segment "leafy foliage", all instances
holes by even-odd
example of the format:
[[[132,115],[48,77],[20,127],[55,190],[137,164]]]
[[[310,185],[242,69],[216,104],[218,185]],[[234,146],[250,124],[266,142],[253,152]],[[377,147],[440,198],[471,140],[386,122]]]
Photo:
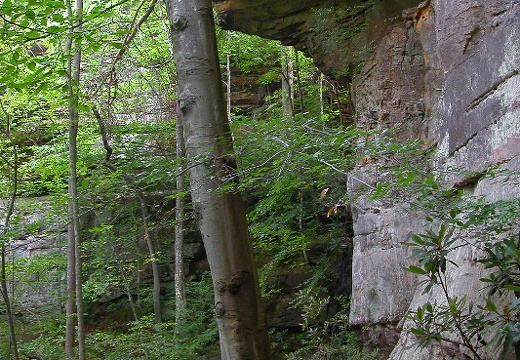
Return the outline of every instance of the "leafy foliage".
[[[380,359],[380,355],[377,349],[371,349],[361,346],[355,334],[349,330],[348,311],[348,304],[344,299],[340,299],[342,309],[333,316],[327,319],[325,313],[331,299],[322,297],[310,287],[300,290],[294,304],[300,306],[302,310],[303,322],[302,326],[305,336],[302,342],[301,348],[287,355],[286,359],[291,360],[301,360],[305,359],[316,360],[334,359],[373,360]]]
[[[520,295],[518,283],[520,265],[519,256],[520,242],[515,231],[520,214],[518,208],[519,198],[489,202],[482,198],[469,199],[461,193],[451,199],[452,210],[443,218],[430,219],[441,223],[438,231],[430,230],[418,235],[412,235],[411,241],[405,244],[412,247],[412,254],[417,260],[417,265],[410,265],[407,270],[423,277],[424,293],[430,295],[435,288],[441,288],[442,299],[434,302],[428,301],[420,306],[408,316],[414,324],[410,331],[418,337],[420,346],[426,346],[434,342],[447,342],[462,346],[477,359],[482,359],[479,350],[490,342],[496,346],[503,344],[505,354],[519,343],[520,338],[518,330]],[[483,254],[478,261],[490,270],[489,275],[480,280],[488,286],[481,289],[485,304],[468,303],[465,297],[455,296],[449,286],[448,268],[458,266],[453,252],[466,247],[474,247]],[[451,334],[455,328],[459,337],[455,339]],[[508,299],[505,306],[496,305]]]
[[[211,354],[206,354],[208,347],[211,348],[217,341],[217,331],[214,325],[214,313],[213,315],[211,280],[207,275],[199,282],[189,283],[187,287],[188,305],[183,324],[176,324],[170,319],[161,325],[160,333],[155,331],[153,316],[144,316],[137,321],[129,323],[128,331],[122,332],[116,330],[108,331],[98,331],[89,335],[88,342],[91,346],[92,356],[115,360],[123,358],[150,359],[170,358],[175,359],[207,359]]]

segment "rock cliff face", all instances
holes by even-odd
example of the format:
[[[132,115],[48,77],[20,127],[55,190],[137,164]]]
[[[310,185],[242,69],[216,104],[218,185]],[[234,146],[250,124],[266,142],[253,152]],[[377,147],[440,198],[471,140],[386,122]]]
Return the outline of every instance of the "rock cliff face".
[[[29,232],[20,235],[7,245],[6,252],[9,256],[8,261],[20,260],[19,267],[15,268],[16,277],[20,280],[15,282],[7,280],[13,292],[16,305],[15,313],[17,309],[31,310],[44,307],[49,310],[59,310],[63,303],[64,292],[61,265],[56,255],[63,251],[62,244],[66,236],[60,229],[49,230],[46,225],[45,213],[50,211],[49,200],[45,198],[35,198],[31,199],[17,199],[16,222],[24,223],[28,228],[32,228],[38,235]],[[0,198],[0,217],[4,218],[8,205],[6,200]],[[40,256],[47,256],[48,260],[45,265],[35,265]]]
[[[378,1],[374,0],[316,1],[222,0],[215,3],[220,26],[280,40],[307,52],[321,70],[346,84],[350,82],[355,105],[357,125],[364,128],[396,129],[401,140],[420,138],[435,152],[433,167],[440,171],[453,167],[480,173],[493,166],[501,170],[520,170],[520,0],[432,0]],[[459,350],[433,348],[420,352],[410,345],[414,342],[401,318],[409,307],[414,308],[423,300],[420,289],[416,289],[416,278],[401,269],[410,262],[408,249],[400,244],[408,240],[411,233],[419,232],[424,225],[404,204],[371,202],[360,196],[352,206],[355,223],[351,324],[377,327],[378,342],[391,343],[397,332],[401,336],[390,358],[405,360],[463,358]],[[448,276],[460,296],[467,295],[469,301],[479,302],[480,279],[484,270],[474,260],[479,256],[474,250],[462,248],[452,255],[460,267],[452,269]],[[494,200],[520,195],[517,178],[482,179],[447,175],[444,180],[447,187],[464,185],[469,195],[482,195]],[[354,194],[362,191],[358,180],[363,177],[370,182],[370,176],[363,167],[349,180],[349,193]],[[483,354],[484,358],[497,359],[496,354]]]

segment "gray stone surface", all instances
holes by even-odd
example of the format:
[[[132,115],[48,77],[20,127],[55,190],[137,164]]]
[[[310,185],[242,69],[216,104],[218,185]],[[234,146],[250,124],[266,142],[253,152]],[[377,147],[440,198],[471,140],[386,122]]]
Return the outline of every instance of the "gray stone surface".
[[[60,251],[60,244],[65,236],[60,229],[52,230],[48,229],[44,220],[50,210],[48,198],[19,199],[16,204],[11,230],[22,227],[30,227],[34,230],[27,233],[15,231],[16,235],[9,240],[6,247],[7,260],[11,263],[17,261],[17,267],[15,274],[16,281],[8,281],[8,286],[12,295],[12,301],[15,311],[31,311],[39,307],[52,307],[58,310],[62,304],[63,287],[63,275],[59,270],[59,260],[54,267],[52,260],[47,261],[48,266],[43,267],[37,265],[44,256],[51,256]],[[0,216],[4,217],[9,200],[0,200]]]
[[[440,91],[425,92],[434,96],[426,102],[433,104],[427,120],[431,129],[430,138],[437,146],[436,164],[440,173],[452,168],[468,171],[485,172],[489,169],[498,166],[495,171],[498,175],[505,169],[504,176],[482,178],[473,184],[468,194],[482,196],[491,201],[519,196],[519,171],[520,141],[520,79],[519,75],[520,55],[518,44],[520,25],[520,9],[517,1],[432,1],[428,6],[428,16],[422,19],[422,30],[416,27],[424,44],[430,66],[425,86],[431,90],[436,86]],[[483,255],[474,247],[464,246],[450,255],[452,260],[460,266],[448,268],[448,278],[452,293],[460,297],[465,296],[468,303],[481,304],[485,301],[482,290],[483,285],[479,280],[487,271],[474,261]],[[400,340],[389,358],[394,360],[441,359],[457,359],[469,356],[467,350],[450,345],[435,346],[421,351],[414,346],[415,340],[409,331],[409,324],[405,321]],[[491,346],[482,349],[482,358],[487,359],[498,359],[499,350]],[[410,307],[414,309],[426,300],[421,289],[417,289]],[[446,187],[466,181],[463,177],[449,175],[445,176]],[[443,301],[440,293],[434,291],[429,301]],[[455,331],[451,336],[456,339],[457,335]],[[434,31],[434,35],[423,33]]]

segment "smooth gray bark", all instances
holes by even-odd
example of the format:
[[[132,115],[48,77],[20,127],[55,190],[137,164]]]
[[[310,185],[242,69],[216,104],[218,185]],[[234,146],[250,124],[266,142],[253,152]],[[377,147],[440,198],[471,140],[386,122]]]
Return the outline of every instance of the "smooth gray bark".
[[[304,104],[303,89],[301,84],[300,71],[299,60],[299,56],[298,51],[295,49],[293,50],[294,54],[294,67],[298,92],[298,93],[300,112],[302,115],[304,112]]]
[[[183,129],[181,120],[177,120],[176,129],[176,157],[180,164],[178,168],[179,172],[176,179],[176,189],[179,195],[176,197],[175,216],[175,240],[174,244],[175,270],[174,274],[176,306],[176,323],[178,324],[182,321],[186,307],[185,275],[184,268],[184,236],[185,198],[184,200],[185,186],[183,168],[183,160],[185,156],[184,152]]]
[[[12,189],[11,190],[11,195],[4,221],[3,228],[0,234],[4,235],[8,233],[10,229],[11,218],[14,212],[17,194],[18,182],[18,168],[19,166],[17,146],[14,141],[11,130],[12,122],[11,115],[7,112],[2,103],[0,103],[0,106],[7,121],[6,135],[12,147],[12,151],[13,157],[12,161],[7,159],[8,158],[3,159],[7,164],[11,178]],[[1,245],[0,283],[0,291],[5,304],[6,314],[8,319],[10,338],[10,345],[15,360],[19,359],[18,345],[17,344],[14,320],[14,316],[12,309],[7,282],[6,267],[6,256],[5,241]]]
[[[4,302],[6,311],[6,314],[8,318],[9,330],[10,346],[12,350],[14,359],[18,360],[19,358],[16,336],[14,321],[14,314],[13,314],[9,295],[7,283],[6,272],[6,255],[5,244],[3,243],[1,244],[0,279],[0,288]]]
[[[293,62],[287,49],[282,47],[282,104],[283,114],[285,117],[292,118],[294,117],[294,98],[293,75]]]
[[[231,110],[231,98],[232,94],[231,89],[231,54],[227,53],[229,54],[226,54],[226,74],[227,78],[226,85],[226,93],[227,113],[227,117],[229,122],[232,123]]]
[[[236,167],[233,155],[231,135],[226,116],[226,111],[219,67],[211,0],[170,0],[167,4],[168,16],[171,24],[174,47],[174,58],[177,66],[179,107],[188,159],[197,159],[200,163],[190,168],[190,184],[192,197],[210,266],[215,294],[215,313],[220,336],[221,356],[223,360],[253,359],[269,360],[269,353],[265,317],[245,214],[245,209],[239,193],[233,191],[231,179],[236,178]]]
[[[75,330],[76,324],[76,304],[75,297],[76,289],[75,262],[75,243],[74,226],[70,220],[68,227],[67,234],[68,237],[67,248],[66,290],[67,300],[65,306],[66,317],[65,336],[65,350],[67,359],[74,359]],[[72,205],[70,202],[69,207],[69,213],[73,213]]]
[[[75,11],[75,21],[73,18],[71,1],[67,0],[67,14],[69,19],[70,31],[67,43],[66,53],[73,56],[67,60],[67,74],[69,129],[68,149],[69,153],[69,213],[70,219],[68,228],[67,271],[67,293],[68,297],[66,309],[67,313],[66,336],[66,350],[68,358],[72,357],[73,337],[71,320],[73,316],[71,312],[74,302],[73,297],[75,295],[75,305],[77,324],[78,360],[85,360],[85,343],[82,286],[81,235],[81,226],[79,218],[79,211],[77,181],[77,138],[79,123],[78,103],[79,99],[78,92],[78,86],[80,78],[81,64],[81,43],[80,39],[83,8],[83,0],[77,0]],[[75,294],[72,293],[74,287]]]

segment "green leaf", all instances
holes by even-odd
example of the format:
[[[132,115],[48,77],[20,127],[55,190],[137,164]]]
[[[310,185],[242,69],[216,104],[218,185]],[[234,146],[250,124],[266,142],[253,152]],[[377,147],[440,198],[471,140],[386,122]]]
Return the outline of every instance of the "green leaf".
[[[413,247],[411,246],[416,247],[417,245],[417,244],[413,242],[401,242],[401,246],[402,245]]]
[[[443,273],[447,272],[446,271],[447,265],[447,261],[445,257],[443,257],[440,261],[440,271]]]
[[[426,332],[423,330],[419,328],[411,328],[410,331],[415,335],[420,335],[418,336],[425,335],[426,335]]]
[[[30,61],[26,63],[27,68],[32,71],[34,71],[36,67],[36,63],[34,61]]]
[[[520,292],[520,286],[518,285],[510,284],[508,284],[504,286],[506,289],[511,290],[516,292]]]
[[[48,27],[47,28],[47,32],[52,34],[56,34],[65,32],[67,29],[67,27],[66,26],[52,25]]]
[[[444,238],[447,229],[445,224],[443,222],[440,227],[438,236],[439,240],[443,238]]]
[[[123,48],[123,44],[120,42],[112,42],[109,44],[113,47],[117,49],[121,49]]]
[[[497,307],[495,303],[488,299],[487,298],[485,309],[486,309],[492,312],[496,312],[497,311]]]
[[[5,14],[10,14],[12,11],[12,5],[13,7],[11,0],[4,0],[2,4],[2,9]]]
[[[424,306],[424,307],[429,313],[433,313],[433,305],[429,302],[427,302]]]
[[[413,234],[412,236],[412,240],[416,243],[420,245],[424,245],[425,243],[425,242],[419,235]]]
[[[28,32],[24,35],[29,39],[37,39],[42,37],[41,33],[35,30],[32,30]]]
[[[449,298],[448,300],[449,308],[450,310],[453,314],[458,313],[458,309],[457,298],[455,297],[453,298]]]
[[[79,106],[78,104],[77,110],[80,111],[87,112],[91,110],[89,109],[91,109],[89,105],[85,104],[80,104]]]
[[[25,13],[25,15],[28,19],[33,20],[35,20],[36,16],[35,12],[31,10],[27,10]]]
[[[407,268],[405,268],[405,270],[413,273],[423,275],[427,273],[425,270],[419,267],[411,265]]]
[[[458,211],[455,209],[451,209],[450,212],[450,216],[451,218],[455,218],[458,214]]]
[[[39,92],[44,91],[48,89],[48,84],[45,82],[42,83],[37,87],[35,91],[37,93],[41,93]]]
[[[417,317],[420,321],[421,320],[424,318],[424,309],[421,307],[420,306],[417,310]]]
[[[65,77],[69,75],[68,74],[66,70],[62,69],[59,69],[55,71],[55,73],[56,75]]]
[[[63,23],[64,21],[64,16],[62,14],[58,13],[54,13],[52,16],[52,20],[56,22]]]

